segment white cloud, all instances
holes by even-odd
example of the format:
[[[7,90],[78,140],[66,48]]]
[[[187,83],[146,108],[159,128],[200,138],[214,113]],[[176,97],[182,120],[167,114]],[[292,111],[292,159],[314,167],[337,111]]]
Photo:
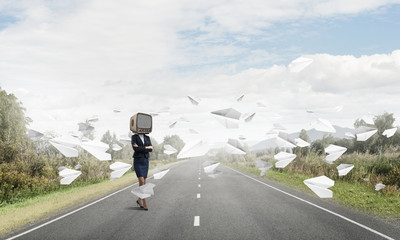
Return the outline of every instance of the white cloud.
[[[351,124],[355,117],[369,112],[378,113],[383,110],[400,112],[394,103],[399,101],[397,94],[400,87],[396,80],[399,75],[400,51],[357,58],[353,56],[335,56],[327,54],[307,55],[315,60],[311,66],[299,74],[291,74],[284,65],[269,65],[281,56],[262,49],[251,49],[247,44],[256,36],[274,23],[306,18],[331,17],[353,14],[379,9],[400,1],[316,1],[263,1],[259,0],[241,1],[124,1],[114,2],[97,0],[93,1],[51,2],[50,1],[1,1],[0,12],[14,16],[18,20],[0,31],[0,86],[8,90],[26,89],[16,93],[34,120],[34,125],[42,129],[57,120],[74,128],[76,123],[96,114],[102,115],[103,123],[99,122],[99,134],[108,129],[115,128],[120,134],[125,133],[126,118],[136,111],[155,111],[169,105],[174,113],[180,115],[189,112],[197,116],[185,95],[190,94],[204,98],[209,107],[197,109],[203,114],[231,104],[233,97],[240,93],[246,93],[243,109],[252,108],[259,99],[268,105],[268,110],[282,115],[280,121],[293,126],[291,130],[309,124],[305,109],[326,106],[344,105],[343,115],[329,116],[344,124]],[[267,131],[276,119],[264,120],[256,115],[254,127]],[[110,115],[115,107],[121,108],[125,111],[121,116]],[[159,122],[165,125],[174,118],[173,114]],[[245,70],[238,69],[237,65],[246,66]],[[61,129],[56,122],[52,128]],[[225,39],[234,39],[227,44]]]

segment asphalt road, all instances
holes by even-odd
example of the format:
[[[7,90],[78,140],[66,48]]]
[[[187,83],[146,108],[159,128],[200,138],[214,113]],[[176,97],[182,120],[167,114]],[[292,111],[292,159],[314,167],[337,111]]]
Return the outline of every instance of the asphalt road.
[[[43,222],[38,224],[36,229],[31,228],[22,230],[16,239],[136,239],[294,239],[400,239],[400,227],[373,217],[343,208],[327,200],[321,199],[286,188],[276,183],[242,173],[222,165],[217,168],[223,173],[215,179],[207,176],[200,165],[204,159],[197,158],[189,160],[172,168],[161,180],[150,179],[149,182],[156,184],[155,195],[148,199],[149,212],[136,207],[136,197],[130,192],[132,187],[128,188],[66,216],[61,215],[53,222]]]

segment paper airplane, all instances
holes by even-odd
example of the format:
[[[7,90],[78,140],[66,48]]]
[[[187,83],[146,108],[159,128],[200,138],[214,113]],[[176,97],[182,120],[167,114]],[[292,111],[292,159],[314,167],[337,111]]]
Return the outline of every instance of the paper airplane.
[[[185,145],[179,153],[177,157],[178,159],[187,158],[191,158],[195,157],[204,156],[208,152],[210,148],[208,144],[205,142],[201,140],[195,140],[191,142],[186,144]]]
[[[231,154],[237,154],[242,155],[246,154],[246,152],[245,150],[238,140],[234,139],[228,139],[228,141],[224,149],[225,149],[225,151]]]
[[[324,119],[318,118],[317,121],[312,124],[315,130],[319,131],[332,133],[336,133],[336,131],[335,129],[329,121]]]
[[[223,125],[227,128],[229,129],[238,128],[239,126],[239,122],[238,120],[240,119],[241,113],[236,110],[232,108],[227,108],[229,109],[224,109],[211,112],[216,119]]]
[[[221,164],[218,162],[210,162],[206,161],[205,163],[207,164],[205,166],[203,162],[203,164],[204,172],[207,173],[211,173]]]
[[[362,127],[359,127],[355,130],[357,138],[357,141],[365,141],[367,140],[375,134],[378,130],[379,129],[364,126],[360,126]]]
[[[393,128],[387,129],[382,133],[382,135],[387,137],[388,138],[392,137],[396,132],[397,131],[397,127]]]
[[[71,148],[79,146],[81,144],[80,140],[74,137],[67,135],[66,136],[58,137],[50,139],[49,141],[52,142],[66,146]]]
[[[300,138],[296,138],[295,141],[296,145],[299,147],[309,147],[310,145],[311,144],[307,142]]]
[[[112,174],[111,172],[110,180],[112,181],[119,178],[129,170],[132,166],[131,164],[120,162],[115,162],[109,166],[111,170],[113,170]]]
[[[152,183],[148,183],[138,187],[134,188],[131,192],[133,194],[137,196],[142,199],[144,199],[150,197],[152,195],[154,195],[154,191],[153,189],[155,186],[156,185]]]
[[[164,145],[164,153],[168,155],[170,155],[176,153],[177,151],[175,148],[170,145]]]
[[[99,119],[100,118],[96,115],[92,116],[92,117],[88,119],[88,122],[97,122]]]
[[[306,185],[317,195],[321,198],[332,198],[333,196],[333,192],[327,188],[334,186],[334,181],[325,176],[320,176],[318,177],[307,179],[303,181],[305,185]]]
[[[344,176],[348,174],[354,167],[354,165],[350,164],[340,164],[337,168],[339,175],[340,176]]]
[[[244,120],[246,123],[252,121],[252,120],[254,117],[256,113],[255,112],[251,114],[248,114],[244,115]]]
[[[355,135],[354,134],[350,132],[346,132],[345,135],[345,139],[354,139],[355,137]]]
[[[101,161],[106,161],[111,160],[111,154],[105,152],[109,149],[109,145],[102,142],[96,141],[90,141],[88,142],[83,142],[81,145],[81,147],[92,155],[96,158]]]
[[[313,62],[313,59],[311,59],[303,57],[299,57],[291,62],[288,67],[289,67],[290,72],[294,72],[297,73],[302,71],[303,70]]]
[[[31,140],[36,141],[40,139],[44,136],[44,134],[35,130],[31,129],[28,129],[28,136]]]
[[[240,96],[236,98],[236,101],[240,102],[241,101],[242,101],[245,95],[243,94],[240,95]]]
[[[271,168],[272,168],[273,165],[264,161],[260,160],[256,160],[256,167],[260,170],[261,170],[260,176],[264,176],[267,170]]]
[[[244,140],[248,139],[243,135],[239,135],[238,139],[243,141]]]
[[[266,108],[266,105],[265,104],[261,102],[257,102],[256,105],[257,103],[257,107]]]
[[[288,133],[279,131],[278,136],[276,136],[275,141],[278,146],[284,148],[292,148],[296,147],[296,144],[294,140],[292,140]]]
[[[274,155],[274,159],[278,160],[279,161],[275,163],[275,167],[278,168],[284,168],[293,161],[296,157],[296,155],[294,154],[289,153],[285,152],[279,152],[278,154]]]
[[[156,168],[152,170],[154,179],[158,180],[164,177],[169,171],[169,169],[162,169]]]
[[[347,151],[347,148],[331,144],[326,148],[325,149],[325,153],[329,153],[328,154],[325,158],[325,162],[331,164],[336,160],[343,154]]]
[[[114,151],[118,151],[122,150],[122,147],[121,146],[117,144],[113,144],[112,146],[112,150]]]
[[[94,127],[88,124],[81,122],[82,123],[78,123],[79,127],[78,131],[85,132],[90,132],[94,130]]]
[[[232,108],[227,108],[229,109],[224,109],[211,112],[211,114],[212,114],[223,117],[238,120],[240,119],[241,113],[236,110]]]
[[[212,178],[216,178],[220,176],[222,173],[222,172],[218,170],[215,170],[209,174],[207,175]]]
[[[78,164],[74,167],[77,171],[78,170],[82,168],[82,165]]]
[[[66,168],[59,172],[59,176],[63,177],[62,178],[60,181],[60,184],[64,185],[68,185],[74,181],[75,179],[81,175],[81,171],[79,171],[71,169]]]
[[[67,168],[64,166],[62,166],[58,168],[58,171],[61,171]]]
[[[364,122],[368,124],[372,125],[376,124],[374,122],[374,115],[370,114],[366,115],[365,115],[360,118],[363,120],[364,120]]]
[[[78,157],[78,150],[74,149],[76,148],[71,147],[61,144],[54,142],[50,140],[49,143],[57,149],[60,153],[66,157]]]
[[[178,121],[175,121],[169,124],[169,128],[174,128],[176,126],[177,122]]]
[[[196,106],[199,105],[200,100],[190,96],[187,96],[191,103]]]
[[[375,190],[378,191],[384,188],[385,188],[386,185],[382,184],[383,183],[379,183],[375,185]]]
[[[120,113],[122,111],[118,109],[114,109],[113,112],[116,113]]]

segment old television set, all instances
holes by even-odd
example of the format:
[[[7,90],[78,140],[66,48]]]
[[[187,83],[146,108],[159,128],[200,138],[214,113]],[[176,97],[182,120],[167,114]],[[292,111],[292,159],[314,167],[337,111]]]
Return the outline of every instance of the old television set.
[[[152,132],[152,116],[148,114],[142,113],[137,113],[130,118],[130,130],[134,133],[143,134],[147,134]]]

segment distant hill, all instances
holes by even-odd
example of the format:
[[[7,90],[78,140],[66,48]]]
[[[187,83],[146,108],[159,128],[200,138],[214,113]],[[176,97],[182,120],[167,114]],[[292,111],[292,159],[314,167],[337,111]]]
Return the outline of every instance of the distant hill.
[[[333,125],[336,130],[336,133],[331,133],[321,132],[314,129],[307,130],[307,134],[311,140],[311,142],[312,142],[318,139],[322,139],[324,135],[332,135],[333,137],[340,138],[344,138],[346,132],[350,132],[354,134],[355,129],[341,127],[336,125]],[[274,138],[270,138],[257,143],[251,146],[250,145],[250,150],[260,150],[268,148],[273,148],[277,147],[276,143]],[[300,132],[294,132],[296,133],[291,133],[290,135],[293,139],[298,137]]]

